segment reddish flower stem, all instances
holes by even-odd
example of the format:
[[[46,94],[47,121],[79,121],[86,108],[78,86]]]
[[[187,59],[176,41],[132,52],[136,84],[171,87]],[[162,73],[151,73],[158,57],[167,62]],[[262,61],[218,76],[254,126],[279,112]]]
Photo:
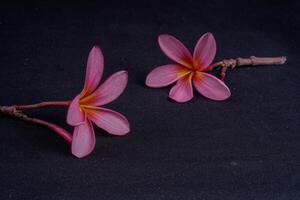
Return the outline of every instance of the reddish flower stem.
[[[252,56],[249,58],[243,58],[229,59],[225,59],[221,61],[215,63],[211,65],[209,70],[207,71],[210,71],[217,67],[221,67],[221,71],[220,78],[223,82],[224,81],[226,74],[227,69],[230,68],[232,69],[236,67],[248,65],[248,66],[265,65],[280,65],[285,63],[287,59],[285,56],[277,57],[258,57]]]
[[[71,143],[72,141],[72,134],[71,134],[67,131],[61,127],[55,124],[42,120],[37,118],[33,118],[29,117],[16,108],[18,107],[16,106],[0,106],[0,112],[22,120],[25,121],[30,122],[35,124],[39,124],[44,126],[47,127],[55,132],[60,136],[67,141]],[[24,108],[34,108],[29,106],[28,106]],[[34,105],[37,107],[42,107],[40,106],[36,106],[37,104],[32,104]],[[43,104],[41,104],[44,106],[47,106]],[[49,105],[51,104],[46,104]]]
[[[14,107],[18,110],[32,109],[36,108],[52,106],[69,106],[71,102],[72,101],[45,101],[47,102],[35,103],[37,104],[21,105],[15,105],[11,107]]]

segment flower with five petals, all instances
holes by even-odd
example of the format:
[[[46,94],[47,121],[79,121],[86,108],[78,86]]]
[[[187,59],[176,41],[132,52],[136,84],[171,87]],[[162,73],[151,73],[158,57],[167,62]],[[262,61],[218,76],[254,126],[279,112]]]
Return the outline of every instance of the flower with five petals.
[[[146,79],[146,85],[150,87],[157,88],[163,87],[171,84],[177,81],[177,82],[172,88],[169,93],[169,97],[179,103],[186,102],[193,98],[193,84],[198,92],[209,99],[218,100],[224,100],[231,96],[229,88],[220,80],[214,76],[205,72],[210,70],[210,66],[216,54],[216,43],[212,33],[205,33],[198,41],[196,45],[192,56],[188,49],[180,41],[174,37],[166,34],[160,35],[158,40],[161,50],[171,59],[178,64],[170,64],[161,66],[156,68],[149,73]]]
[[[104,63],[103,55],[100,48],[95,45],[90,52],[88,57],[85,81],[84,87],[80,94],[73,99],[69,107],[67,117],[67,123],[70,125],[75,126],[73,134],[71,150],[74,155],[80,158],[85,156],[91,153],[95,146],[95,135],[92,122],[109,133],[115,135],[126,135],[130,130],[129,123],[126,117],[115,111],[101,107],[99,107],[111,102],[121,95],[126,87],[128,80],[128,75],[126,71],[120,71],[113,74],[102,84],[98,87],[101,78],[103,73]]]

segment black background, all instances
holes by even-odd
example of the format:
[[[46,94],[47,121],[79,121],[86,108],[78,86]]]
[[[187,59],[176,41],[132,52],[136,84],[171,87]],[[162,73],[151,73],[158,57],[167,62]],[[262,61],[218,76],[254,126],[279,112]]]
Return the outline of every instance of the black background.
[[[102,48],[105,58],[104,80],[111,74],[122,69],[129,70],[129,84],[123,95],[107,107],[122,113],[130,120],[132,131],[126,137],[113,137],[96,128],[97,145],[93,153],[85,159],[77,159],[70,154],[70,146],[48,129],[3,116],[0,121],[0,199],[73,199],[210,199],[300,199],[300,139],[299,112],[300,60],[299,51],[300,5],[294,1],[186,1],[104,1],[79,3],[73,2],[66,3],[54,2],[8,3],[0,5],[0,105],[36,103],[45,100],[70,100],[82,89],[88,52],[95,43]],[[288,56],[288,62],[283,66],[245,67],[229,71],[226,82],[232,93],[231,99],[221,102],[209,100],[196,93],[192,101],[181,105],[167,99],[169,87],[162,89],[145,88],[144,81],[146,76],[154,67],[173,62],[164,55],[157,44],[158,35],[164,33],[175,35],[192,50],[198,39],[204,32],[213,32],[217,42],[217,60],[228,58],[255,56]],[[72,131],[65,123],[66,108],[47,108],[26,112],[31,115],[57,123]]]

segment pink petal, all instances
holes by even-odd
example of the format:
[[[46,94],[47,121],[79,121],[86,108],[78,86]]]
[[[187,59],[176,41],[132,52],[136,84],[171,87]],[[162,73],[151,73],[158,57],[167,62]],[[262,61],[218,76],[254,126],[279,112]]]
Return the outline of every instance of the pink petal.
[[[85,82],[84,88],[82,92],[81,96],[83,96],[87,95],[91,93],[95,90],[99,83],[101,79],[103,73],[104,63],[104,58],[102,52],[100,48],[96,46],[94,46],[91,50],[88,57]]]
[[[162,35],[160,35],[158,40],[160,47],[162,50],[168,57],[176,62],[189,68],[192,68],[192,57],[189,51],[185,46],[185,45],[181,43],[178,39],[170,35],[164,34]]]
[[[80,95],[77,95],[72,101],[68,109],[67,118],[67,123],[72,126],[76,126],[84,122],[85,120],[85,114],[80,108]]]
[[[199,93],[200,93],[204,96],[210,99],[217,100],[224,100],[230,97],[231,93],[228,87],[220,80],[214,76],[203,72],[198,72],[194,77],[193,81],[194,85]]]
[[[125,116],[119,113],[112,110],[106,109],[104,108],[94,107],[94,109],[89,109],[88,116],[88,118],[92,121],[99,127],[103,129],[109,133],[115,135],[123,135],[127,134],[130,130],[129,123]]]
[[[193,59],[194,67],[201,70],[205,70],[212,62],[215,56],[216,52],[216,42],[212,33],[206,33],[199,39],[196,45],[194,50]]]
[[[80,125],[75,127],[73,135],[71,148],[72,154],[79,158],[85,157],[86,156],[92,152],[95,146],[95,141],[96,143],[95,136],[93,126],[89,120],[86,121],[86,122]]]
[[[180,78],[190,72],[189,71],[188,69],[179,65],[174,64],[170,64],[168,65],[164,65],[156,68],[151,71],[148,75],[146,79],[146,84],[147,86],[157,88],[166,86],[174,82]]]
[[[127,85],[128,79],[128,75],[127,71],[119,71],[110,76],[101,86],[90,95],[83,99],[81,101],[82,104],[97,106],[103,105],[111,102],[120,96],[126,87]]]
[[[176,85],[172,87],[172,88],[169,93],[169,97],[177,102],[181,103],[186,102],[192,99],[193,97],[193,90],[191,80],[193,75],[192,73],[190,74],[185,76],[177,81]]]

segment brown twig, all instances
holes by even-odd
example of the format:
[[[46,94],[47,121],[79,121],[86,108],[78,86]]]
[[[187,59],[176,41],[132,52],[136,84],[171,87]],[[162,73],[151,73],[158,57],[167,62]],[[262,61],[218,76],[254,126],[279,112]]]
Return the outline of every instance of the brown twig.
[[[265,65],[280,65],[285,63],[287,59],[285,56],[277,57],[258,57],[252,56],[249,58],[243,58],[229,59],[225,59],[221,61],[215,63],[211,65],[209,71],[212,70],[217,67],[221,67],[220,79],[223,81],[224,81],[226,74],[227,69],[230,68],[232,69],[239,66],[243,66],[248,65],[248,66]]]
[[[39,124],[51,129],[67,141],[71,143],[72,139],[72,135],[67,131],[61,127],[55,124],[36,118],[32,118],[26,115],[21,111],[16,108],[19,106],[0,106],[0,112],[22,120],[25,121],[30,122],[35,124]]]

